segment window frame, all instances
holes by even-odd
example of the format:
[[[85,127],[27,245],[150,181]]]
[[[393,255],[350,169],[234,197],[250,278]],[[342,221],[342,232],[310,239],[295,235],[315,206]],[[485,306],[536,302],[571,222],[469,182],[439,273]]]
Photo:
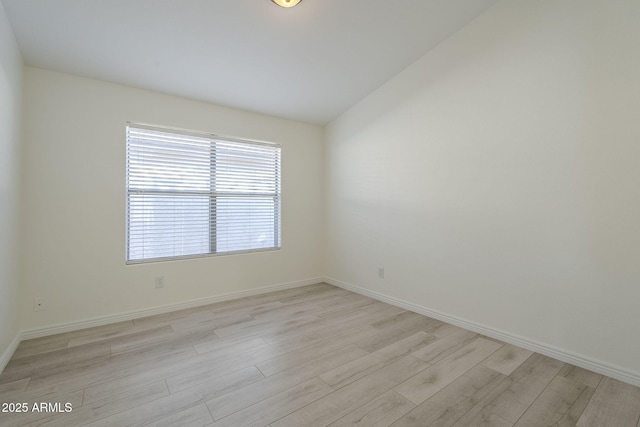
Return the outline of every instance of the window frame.
[[[281,144],[260,140],[235,137],[212,133],[158,125],[127,121],[125,127],[125,263],[129,265],[203,258],[254,253],[277,251],[282,250],[282,148]],[[213,145],[215,140],[234,143],[265,146],[277,149],[276,190],[274,197],[276,201],[274,205],[274,224],[273,228],[275,245],[273,247],[237,250],[233,251],[217,252],[216,224],[211,218],[216,215],[215,210],[215,203],[209,205],[209,252],[205,253],[137,259],[130,259],[130,194],[142,194],[143,192],[130,189],[129,184],[130,173],[128,160],[129,152],[129,127],[138,129],[170,133],[178,135],[190,136],[212,140]],[[211,156],[209,174],[211,183],[215,182],[216,176],[214,172],[215,157],[214,150],[211,150]],[[151,191],[160,194],[179,194],[174,191],[159,192]],[[213,196],[211,191],[208,200],[215,201],[220,196]]]

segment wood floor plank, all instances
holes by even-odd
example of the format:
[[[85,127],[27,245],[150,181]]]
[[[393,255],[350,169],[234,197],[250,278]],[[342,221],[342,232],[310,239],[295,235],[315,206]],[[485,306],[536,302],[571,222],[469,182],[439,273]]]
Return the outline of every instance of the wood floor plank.
[[[374,328],[383,330],[392,328],[395,329],[414,325],[416,322],[421,325],[429,326],[431,323],[431,319],[425,317],[410,311],[403,311],[402,313],[374,322],[371,324]]]
[[[358,341],[357,345],[370,352],[376,351],[393,343],[400,339],[410,336],[418,332],[434,327],[437,321],[411,312],[405,312],[398,315],[394,316],[370,324],[376,329],[380,329],[380,333],[369,337],[364,338]]]
[[[121,427],[132,426],[142,426],[151,422],[155,422],[204,403],[214,397],[232,392],[254,382],[257,377],[254,372],[244,370],[219,377],[214,381],[192,387],[149,402],[86,425],[95,426],[117,426]]]
[[[80,366],[93,363],[99,359],[108,359],[111,355],[110,344],[101,342],[72,348],[67,348],[50,352],[25,357],[18,359],[11,359],[0,377],[0,384],[15,381],[31,375],[35,372],[49,371],[71,366]]]
[[[309,334],[313,334],[327,339],[335,336],[337,329],[341,329],[341,326],[348,323],[355,329],[363,327],[374,329],[371,325],[372,322],[394,315],[404,310],[387,305],[372,304],[362,308],[351,311],[342,315],[322,318],[318,317],[318,321],[310,323],[286,330],[278,330],[263,334],[260,336],[270,343],[276,343],[289,340],[296,340]]]
[[[526,411],[563,367],[565,363],[535,353],[523,363],[507,377],[490,393],[477,404],[460,422],[464,425],[464,422],[470,422],[485,413],[494,414],[512,423],[516,422]]]
[[[134,327],[134,322],[130,320],[73,331],[28,340],[21,342],[17,352],[18,354],[17,359],[22,357],[20,349],[33,349],[37,347],[39,349],[45,349],[42,353],[50,351],[46,349],[47,345],[52,345],[59,349],[60,342],[66,342],[65,349],[68,345],[68,342],[72,339],[76,340],[82,338],[106,336],[115,333],[128,330]],[[152,326],[157,328],[157,325]],[[29,355],[37,354],[35,353]]]
[[[316,297],[330,294],[336,292],[336,288],[326,285],[313,285],[302,288],[297,288],[279,291],[271,293],[251,296],[234,301],[229,301],[222,303],[214,304],[212,308],[215,312],[220,312],[230,310],[237,310],[243,307],[253,307],[273,302],[278,302],[283,305],[290,304],[300,301],[305,300],[310,303]]]
[[[163,313],[133,320],[134,325],[150,324],[163,326],[177,320],[183,319],[187,320],[204,316],[209,316],[215,313],[206,306],[201,307],[196,307]]]
[[[320,378],[335,389],[340,388],[368,374],[401,357],[407,356],[418,348],[431,342],[438,338],[428,333],[421,331],[410,336],[395,342],[374,352],[345,364],[325,373],[320,375]]]
[[[201,404],[173,414],[156,421],[147,424],[146,427],[200,427],[210,425],[214,421],[205,404]]]
[[[253,365],[263,367],[260,362],[271,361],[272,370],[268,373],[279,372],[299,366],[316,359],[328,353],[343,350],[348,347],[350,341],[349,334],[334,340],[318,340],[309,346],[303,341],[296,342],[289,345],[257,346],[251,347],[255,340],[239,341],[234,341],[216,350],[215,359],[212,358],[211,352],[206,353],[192,361],[190,366],[187,361],[181,365],[180,374],[172,374],[167,380],[171,390],[180,389],[182,383],[187,385],[201,382],[208,378],[214,378],[221,373],[247,366]],[[274,357],[278,363],[277,368],[274,367]],[[317,366],[324,366],[322,363]],[[348,357],[349,352],[345,352]]]
[[[215,364],[207,369],[192,370],[173,375],[166,379],[167,384],[171,393],[175,393],[179,391],[187,389],[194,386],[212,381],[216,381],[218,378],[230,373],[247,374],[246,380],[248,384],[258,381],[265,377],[259,369],[252,365],[241,369],[237,369],[239,365],[228,363],[224,364]]]
[[[257,336],[287,330],[295,330],[300,327],[318,322],[319,318],[312,315],[299,316],[299,317],[286,319],[257,319],[247,322],[243,322],[238,324],[216,329],[215,332],[219,337],[244,336]]]
[[[52,336],[54,337],[48,340],[38,339],[33,339],[21,342],[12,357],[12,360],[17,360],[22,358],[64,349],[68,347],[69,337]]]
[[[211,315],[201,319],[194,319],[190,318],[184,319],[179,319],[167,322],[176,332],[187,331],[193,331],[214,330],[219,328],[232,326],[251,321],[255,319],[254,317],[248,314],[232,313],[231,314],[217,315],[212,313]]]
[[[436,363],[440,360],[457,351],[464,346],[478,338],[478,334],[458,328],[458,329],[426,346],[413,352],[411,355],[432,364]]]
[[[345,297],[334,303],[328,306],[324,307],[324,311],[318,315],[318,317],[325,318],[343,318],[343,316],[348,316],[352,313],[356,312],[361,313],[373,313],[378,309],[386,308],[387,309],[392,307],[396,310],[394,314],[402,313],[404,309],[386,304],[379,301],[375,300],[359,295],[359,298],[354,299],[350,297]]]
[[[69,379],[73,382],[79,377],[85,375],[92,384],[96,379],[96,374],[108,373],[114,375],[120,375],[125,370],[134,368],[138,370],[153,369],[156,363],[166,363],[197,354],[192,346],[184,345],[189,342],[178,339],[168,343],[162,343],[106,358],[93,359],[89,363],[73,364],[49,371],[35,373],[27,389],[32,390],[38,387],[40,380],[46,387],[46,381],[55,382],[57,386]],[[90,379],[93,374],[94,378]]]
[[[441,338],[451,334],[455,332],[460,333],[465,330],[459,327],[449,324],[442,322],[438,322],[440,323],[435,323],[433,327],[426,329],[427,332]]]
[[[269,359],[288,353],[313,346],[318,346],[322,349],[333,345],[345,347],[349,345],[354,344],[358,337],[364,336],[373,332],[373,328],[367,325],[360,325],[353,328],[333,328],[334,334],[329,336],[323,333],[311,332],[308,334],[300,335],[284,340],[276,342],[270,344],[269,348],[273,355]],[[335,347],[328,350],[333,351]]]
[[[323,355],[307,363],[266,378],[248,386],[211,400],[207,405],[215,419],[220,419],[246,408],[271,396],[288,389],[320,374],[364,355],[365,351],[354,345],[351,345],[345,348]]]
[[[599,385],[587,406],[576,424],[578,427],[597,426],[601,426],[632,427],[637,426],[640,418],[640,388],[632,386],[611,378],[606,377]]]
[[[321,307],[323,309],[319,316],[323,317],[336,315],[337,313],[346,309],[350,309],[352,311],[356,308],[365,306],[376,302],[378,302],[370,298],[354,293],[346,293],[328,301],[315,302],[314,305]],[[306,305],[306,302],[302,303]]]
[[[110,396],[102,400],[93,402],[89,404],[73,408],[72,412],[61,414],[57,414],[48,418],[44,421],[39,422],[38,425],[44,425],[48,427],[63,427],[84,425],[92,422],[132,408],[138,407],[144,404],[169,395],[169,392],[164,381],[160,381],[152,384],[136,387],[122,394]]]
[[[322,354],[335,351],[350,345],[354,340],[352,333],[342,336],[327,340],[320,340],[312,344],[297,348],[283,354],[278,355],[263,362],[255,364],[265,376],[270,376],[283,371],[315,359]],[[287,348],[275,345],[274,348]]]
[[[24,378],[16,381],[0,384],[0,402],[6,402],[9,397],[18,393],[25,391],[28,384],[31,378]]]
[[[383,360],[395,359],[395,358],[411,354],[418,350],[431,344],[439,339],[437,335],[423,331],[419,331],[411,335],[410,335],[395,342],[372,353],[375,356]]]
[[[368,354],[320,375],[320,378],[335,389],[340,388],[384,366],[387,363],[372,354]]]
[[[563,377],[558,375],[552,381],[528,409],[515,425],[517,427],[532,427],[545,425],[561,427],[574,427],[596,389],[583,384],[577,384]]]
[[[258,313],[252,314],[252,317],[258,320],[281,320],[291,318],[297,318],[301,317],[314,316],[319,319],[316,315],[322,313],[322,308],[316,305],[312,305],[299,302],[300,303],[289,305],[285,305]]]
[[[393,387],[425,369],[428,365],[424,362],[409,355],[393,362],[374,372],[304,407],[275,422],[271,423],[273,427],[324,426],[336,421],[358,407],[392,389]]]
[[[481,409],[478,411],[473,413],[473,415],[464,417],[453,425],[455,427],[512,427],[513,423],[487,410]]]
[[[179,332],[174,331],[169,325],[167,328],[152,335],[131,337],[124,338],[116,343],[111,343],[111,355],[113,356],[152,347],[156,347],[164,343],[174,343],[180,341],[194,345],[206,341],[218,338],[218,336],[214,330]]]
[[[366,325],[373,327],[373,323],[397,315],[406,311],[404,309],[379,302],[376,302],[340,315],[335,315],[324,319],[323,325],[326,325],[326,327],[334,329],[338,326],[346,324],[350,324],[355,326]]]
[[[478,338],[473,341],[454,353],[399,385],[394,389],[400,394],[417,405],[421,403],[451,383],[495,352],[501,347],[501,345],[483,338]]]
[[[92,333],[75,336],[70,336],[67,347],[73,347],[100,342],[108,342],[117,343],[118,341],[137,334],[143,335],[151,333],[156,330],[169,325],[148,324],[136,325],[131,322],[126,322],[121,327],[112,330],[99,328]]]
[[[370,352],[374,352],[391,344],[400,339],[402,339],[424,330],[427,326],[419,325],[414,325],[413,327],[406,329],[400,327],[383,330],[378,333],[369,335],[358,340],[356,344],[362,348]]]
[[[477,365],[436,394],[419,405],[394,423],[392,427],[406,427],[424,425],[435,427],[451,426],[476,405],[479,401],[496,387],[506,376],[483,365]]]
[[[193,348],[180,348],[169,351],[165,349],[158,353],[134,354],[128,354],[124,357],[118,357],[100,360],[93,364],[67,369],[62,369],[34,375],[28,385],[27,389],[22,395],[23,397],[38,396],[50,398],[58,393],[68,392],[102,384],[118,379],[162,369],[175,369],[175,366],[195,355]],[[147,383],[159,380],[156,374]],[[136,384],[139,385],[144,384],[144,381]]]
[[[311,379],[282,392],[276,394],[251,406],[219,420],[212,425],[218,427],[234,427],[238,426],[255,427],[260,427],[265,426],[318,399],[332,392],[334,390],[318,378],[315,377]],[[207,403],[210,409],[216,403]]]
[[[225,350],[236,354],[244,352],[244,348],[252,350],[258,349],[267,345],[267,343],[262,338],[256,337],[255,338],[243,339],[236,339],[226,340],[216,339],[199,343],[193,346],[198,354],[202,354],[214,351],[220,352]]]
[[[570,364],[566,364],[561,370],[558,375],[568,379],[574,382],[574,383],[583,384],[596,389],[603,378],[603,375],[595,373],[579,367]]]
[[[331,297],[338,296],[336,297],[346,296],[350,293],[345,290],[338,288],[334,288],[332,289],[328,288],[324,289],[318,289],[314,292],[308,292],[290,296],[288,297],[280,298],[279,301],[286,305],[295,304],[299,302],[304,301],[311,304],[314,304],[320,301],[324,301]]]
[[[251,366],[255,360],[254,356],[249,353],[234,356],[233,354],[225,353],[221,355],[211,352],[204,355],[183,359],[173,363],[165,364],[154,369],[137,369],[130,371],[125,375],[121,372],[105,377],[113,380],[98,382],[85,388],[85,401],[99,400],[110,394],[119,393],[124,391],[135,385],[154,382],[160,379],[169,379],[171,387],[179,388],[181,383],[191,381],[196,384],[205,379],[215,379],[220,376]]]
[[[519,366],[533,354],[533,352],[510,344],[506,344],[499,350],[488,358],[484,363],[484,365],[505,375],[509,375]]]
[[[391,425],[394,421],[401,417],[413,408],[415,405],[397,393],[391,390],[385,393],[368,403],[357,408],[330,425],[332,427],[346,427],[350,426],[369,427],[383,427]]]
[[[351,331],[368,329],[367,333],[360,336],[361,338],[370,337],[378,333],[378,330],[371,326],[371,322],[393,315],[397,314],[400,309],[396,307],[378,307],[374,310],[368,306],[368,308],[359,310],[343,315],[327,319],[323,319],[314,324],[305,325],[303,328],[298,328],[294,330],[263,335],[261,337],[270,343],[274,344],[299,340],[312,335],[320,339],[326,340],[347,335],[353,335]],[[349,325],[349,328],[344,328],[344,325]]]

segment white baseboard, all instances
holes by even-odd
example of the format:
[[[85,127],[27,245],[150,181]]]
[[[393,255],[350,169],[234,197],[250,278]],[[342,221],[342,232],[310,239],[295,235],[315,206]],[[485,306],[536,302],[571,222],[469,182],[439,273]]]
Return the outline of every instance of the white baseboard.
[[[0,373],[4,372],[4,369],[15,352],[21,340],[21,334],[18,332],[8,347],[0,356]]]
[[[636,372],[560,348],[523,337],[504,331],[492,328],[461,318],[443,313],[377,292],[373,291],[332,278],[326,276],[323,281],[332,285],[420,314],[508,343],[521,347],[588,370],[599,373],[635,386],[640,386],[640,373]]]
[[[310,285],[322,282],[325,278],[319,277],[304,280],[234,292],[168,305],[98,317],[83,320],[57,324],[42,328],[38,328],[22,331],[18,341],[42,337],[61,333],[68,332],[125,321],[186,309],[256,295]],[[13,353],[13,350],[8,357],[10,358]]]

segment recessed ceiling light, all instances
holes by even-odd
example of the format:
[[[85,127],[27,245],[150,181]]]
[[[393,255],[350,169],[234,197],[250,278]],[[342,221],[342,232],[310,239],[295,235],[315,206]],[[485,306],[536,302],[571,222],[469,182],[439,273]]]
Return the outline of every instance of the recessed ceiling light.
[[[303,0],[272,0],[273,2],[282,7],[287,8],[292,7],[300,3]]]

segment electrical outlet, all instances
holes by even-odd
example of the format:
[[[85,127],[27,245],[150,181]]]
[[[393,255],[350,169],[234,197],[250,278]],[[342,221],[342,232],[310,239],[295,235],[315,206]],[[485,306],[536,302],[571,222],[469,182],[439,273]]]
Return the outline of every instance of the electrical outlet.
[[[43,299],[34,299],[34,311],[36,312],[45,310],[45,306],[44,301]]]
[[[384,279],[385,275],[384,269],[383,267],[379,267],[378,270],[378,277],[382,279]]]
[[[155,288],[157,289],[164,288],[165,284],[165,280],[164,276],[157,276],[155,279]]]

